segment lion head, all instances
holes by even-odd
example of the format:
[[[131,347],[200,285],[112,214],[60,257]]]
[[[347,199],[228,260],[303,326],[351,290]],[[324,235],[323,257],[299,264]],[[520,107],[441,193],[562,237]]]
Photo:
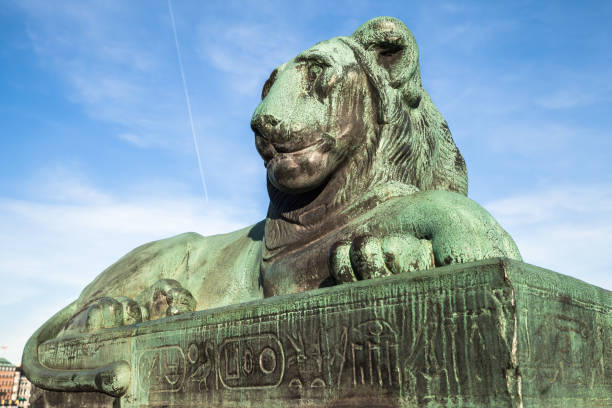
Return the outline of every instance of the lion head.
[[[308,230],[320,231],[329,215],[341,213],[347,208],[358,208],[357,203],[373,189],[389,183],[399,183],[420,190],[448,190],[467,195],[467,174],[464,160],[454,143],[447,124],[421,85],[417,45],[412,33],[401,21],[390,17],[378,17],[365,23],[349,37],[337,37],[317,44],[274,70],[263,87],[262,98],[252,117],[251,126],[255,133],[256,146],[266,165],[270,200],[266,240],[269,250],[278,244],[297,240]]]

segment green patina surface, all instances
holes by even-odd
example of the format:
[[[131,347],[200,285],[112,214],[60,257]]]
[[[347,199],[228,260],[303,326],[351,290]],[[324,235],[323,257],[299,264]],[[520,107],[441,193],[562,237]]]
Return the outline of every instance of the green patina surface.
[[[608,404],[609,396],[610,293],[515,261],[470,263],[495,258],[522,260],[515,243],[488,212],[468,198],[466,165],[451,136],[448,125],[422,86],[416,41],[406,26],[396,18],[380,17],[366,22],[351,35],[320,42],[274,70],[262,90],[262,100],[251,118],[256,147],[266,166],[270,204],[265,221],[239,231],[210,237],[189,233],[140,246],[100,274],[75,301],[46,322],[27,343],[22,364],[28,379],[48,391],[42,398],[47,406],[123,406],[128,407],[265,406],[516,406],[545,403]]]
[[[109,330],[93,335],[53,340],[41,345],[40,358],[46,366],[64,369],[95,367],[122,359],[132,369],[127,393],[114,402],[116,407],[293,407],[301,406],[430,407],[448,406],[487,407],[600,407],[612,405],[612,293],[577,280],[516,261],[497,259],[441,268],[435,273],[417,272],[194,313]],[[113,399],[109,397],[102,406],[112,406]]]

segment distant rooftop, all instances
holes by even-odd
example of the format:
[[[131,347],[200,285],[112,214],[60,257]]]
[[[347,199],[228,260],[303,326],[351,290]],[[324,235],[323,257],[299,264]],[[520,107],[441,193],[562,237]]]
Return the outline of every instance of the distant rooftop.
[[[11,362],[4,358],[0,357],[0,365],[5,366],[7,365],[14,366]]]

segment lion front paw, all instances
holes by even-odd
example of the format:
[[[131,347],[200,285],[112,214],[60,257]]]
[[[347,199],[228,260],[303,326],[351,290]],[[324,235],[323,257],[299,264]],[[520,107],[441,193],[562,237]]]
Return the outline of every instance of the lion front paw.
[[[66,323],[59,335],[95,333],[100,330],[137,323],[143,320],[142,311],[141,307],[132,299],[125,297],[114,298],[110,297],[102,297],[91,302]]]
[[[434,257],[431,241],[419,239],[415,237],[406,235],[391,235],[380,238],[368,235],[355,238],[351,241],[346,240],[335,243],[330,250],[328,261],[328,265],[330,273],[337,283],[343,283],[380,277],[401,273],[434,268]]]
[[[66,335],[94,333],[101,330],[138,323],[143,321],[161,318],[195,310],[196,302],[191,293],[180,285],[176,280],[164,279],[158,281],[138,296],[136,300],[123,296],[115,298],[109,297],[98,298],[90,302],[67,322],[57,336],[61,337]]]
[[[139,301],[143,304],[147,320],[152,320],[168,316],[173,316],[182,313],[196,310],[196,301],[192,294],[177,281],[172,279],[161,279],[139,296]]]

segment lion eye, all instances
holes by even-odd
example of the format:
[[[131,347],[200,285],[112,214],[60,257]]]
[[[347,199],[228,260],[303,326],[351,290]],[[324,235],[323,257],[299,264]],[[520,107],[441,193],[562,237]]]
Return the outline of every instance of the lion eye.
[[[314,82],[321,74],[323,72],[323,68],[319,65],[315,64],[311,64],[308,70],[308,79],[310,82]]]

